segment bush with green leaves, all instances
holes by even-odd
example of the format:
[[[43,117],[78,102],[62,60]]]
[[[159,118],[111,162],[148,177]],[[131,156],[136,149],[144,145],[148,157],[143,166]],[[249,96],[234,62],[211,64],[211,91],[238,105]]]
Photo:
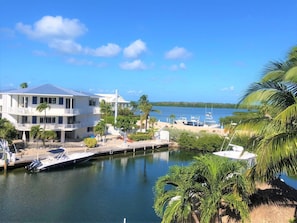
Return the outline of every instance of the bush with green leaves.
[[[129,134],[128,138],[134,141],[139,141],[148,140],[152,139],[152,135],[153,136],[151,132],[141,133],[143,132],[139,132],[134,134]]]
[[[84,144],[89,148],[94,148],[97,144],[97,140],[94,138],[85,138],[84,140]]]
[[[223,138],[220,136],[216,134],[211,134],[207,133],[195,136],[194,134],[191,134],[187,132],[182,132],[178,140],[179,147],[182,149],[188,149],[193,150],[193,149],[201,151],[206,151],[210,152],[217,151],[221,146],[223,142]]]

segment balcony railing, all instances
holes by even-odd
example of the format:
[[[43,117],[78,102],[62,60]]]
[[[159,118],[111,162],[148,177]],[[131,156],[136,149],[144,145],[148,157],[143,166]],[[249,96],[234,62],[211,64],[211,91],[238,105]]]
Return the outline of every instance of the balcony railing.
[[[50,130],[57,131],[62,130],[69,131],[85,127],[93,126],[97,123],[93,122],[83,122],[83,123],[65,124],[47,123],[45,126],[45,130]],[[40,125],[41,128],[44,128],[44,123],[37,123],[35,124],[25,123],[23,124],[16,124],[15,126],[17,130],[22,131],[30,131],[32,126]]]
[[[81,109],[70,109],[56,108],[46,109],[46,114],[49,116],[60,116],[75,115],[79,115],[85,112]],[[44,114],[44,112],[40,112],[34,108],[18,108],[12,107],[7,109],[7,112],[11,114],[22,115],[28,115],[35,116],[39,116]]]

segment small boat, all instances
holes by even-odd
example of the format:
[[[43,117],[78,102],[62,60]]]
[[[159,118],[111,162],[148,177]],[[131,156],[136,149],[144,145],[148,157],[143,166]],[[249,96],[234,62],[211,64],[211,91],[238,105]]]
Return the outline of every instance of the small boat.
[[[206,112],[205,117],[204,123],[204,127],[219,128],[220,128],[220,124],[219,124],[215,121],[213,117],[212,112]]]
[[[191,116],[189,121],[187,121],[187,125],[195,126],[199,126],[203,125],[200,121],[200,117],[198,116]]]
[[[11,151],[10,149],[7,141],[3,139],[0,139],[0,168],[6,168],[8,166],[13,166],[15,164],[16,158],[16,153]],[[15,148],[14,149],[15,151]]]
[[[213,152],[213,154],[219,156],[228,158],[236,160],[245,160],[248,162],[248,166],[252,167],[253,166],[255,165],[256,161],[256,154],[245,151],[243,147],[238,145],[232,144],[227,145],[233,149],[226,150],[222,150],[217,152]]]
[[[175,120],[174,123],[177,124],[182,124],[187,125],[188,123],[188,121],[186,117],[180,117],[180,118]]]
[[[249,151],[244,151],[244,147],[234,144],[231,143],[236,133],[236,131],[235,130],[230,140],[227,136],[224,140],[221,147],[221,150],[213,153],[215,155],[228,158],[234,160],[243,160],[247,161],[248,165],[248,167],[251,167],[255,165],[256,163],[256,154],[248,152]],[[227,139],[228,143],[226,147],[224,149],[224,145]],[[232,126],[236,126],[236,124],[234,122],[233,124],[231,123]]]
[[[78,152],[70,154],[67,154],[66,150],[61,147],[59,148],[48,152],[55,154],[44,159],[36,159],[32,161],[29,165],[25,167],[28,171],[34,172],[38,172],[43,171],[54,169],[61,167],[76,165],[89,160],[94,154],[95,153],[89,152]]]

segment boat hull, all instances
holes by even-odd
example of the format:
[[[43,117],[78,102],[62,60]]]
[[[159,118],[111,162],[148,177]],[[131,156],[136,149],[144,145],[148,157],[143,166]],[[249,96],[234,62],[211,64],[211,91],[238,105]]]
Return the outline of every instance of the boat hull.
[[[50,157],[42,160],[36,160],[34,161],[29,165],[27,167],[28,170],[34,172],[38,172],[51,170],[68,167],[75,166],[81,164],[90,160],[93,155],[94,157],[94,153],[89,152],[87,153],[76,153],[69,155],[61,157],[58,159],[54,157]]]

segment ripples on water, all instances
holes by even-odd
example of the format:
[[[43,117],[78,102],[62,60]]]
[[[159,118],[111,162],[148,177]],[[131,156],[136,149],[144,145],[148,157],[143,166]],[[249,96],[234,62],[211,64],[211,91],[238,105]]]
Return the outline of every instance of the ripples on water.
[[[5,176],[2,171],[0,178],[0,210],[1,222],[104,222],[111,223],[122,222],[125,217],[128,223],[153,222],[160,222],[160,218],[155,215],[153,208],[153,187],[158,177],[165,175],[168,171],[169,166],[176,164],[181,165],[187,165],[190,161],[191,155],[183,154],[179,152],[172,152],[164,151],[144,155],[130,156],[120,158],[101,158],[91,162],[87,165],[57,171],[45,172],[34,174],[28,173],[21,169],[8,172]]]

